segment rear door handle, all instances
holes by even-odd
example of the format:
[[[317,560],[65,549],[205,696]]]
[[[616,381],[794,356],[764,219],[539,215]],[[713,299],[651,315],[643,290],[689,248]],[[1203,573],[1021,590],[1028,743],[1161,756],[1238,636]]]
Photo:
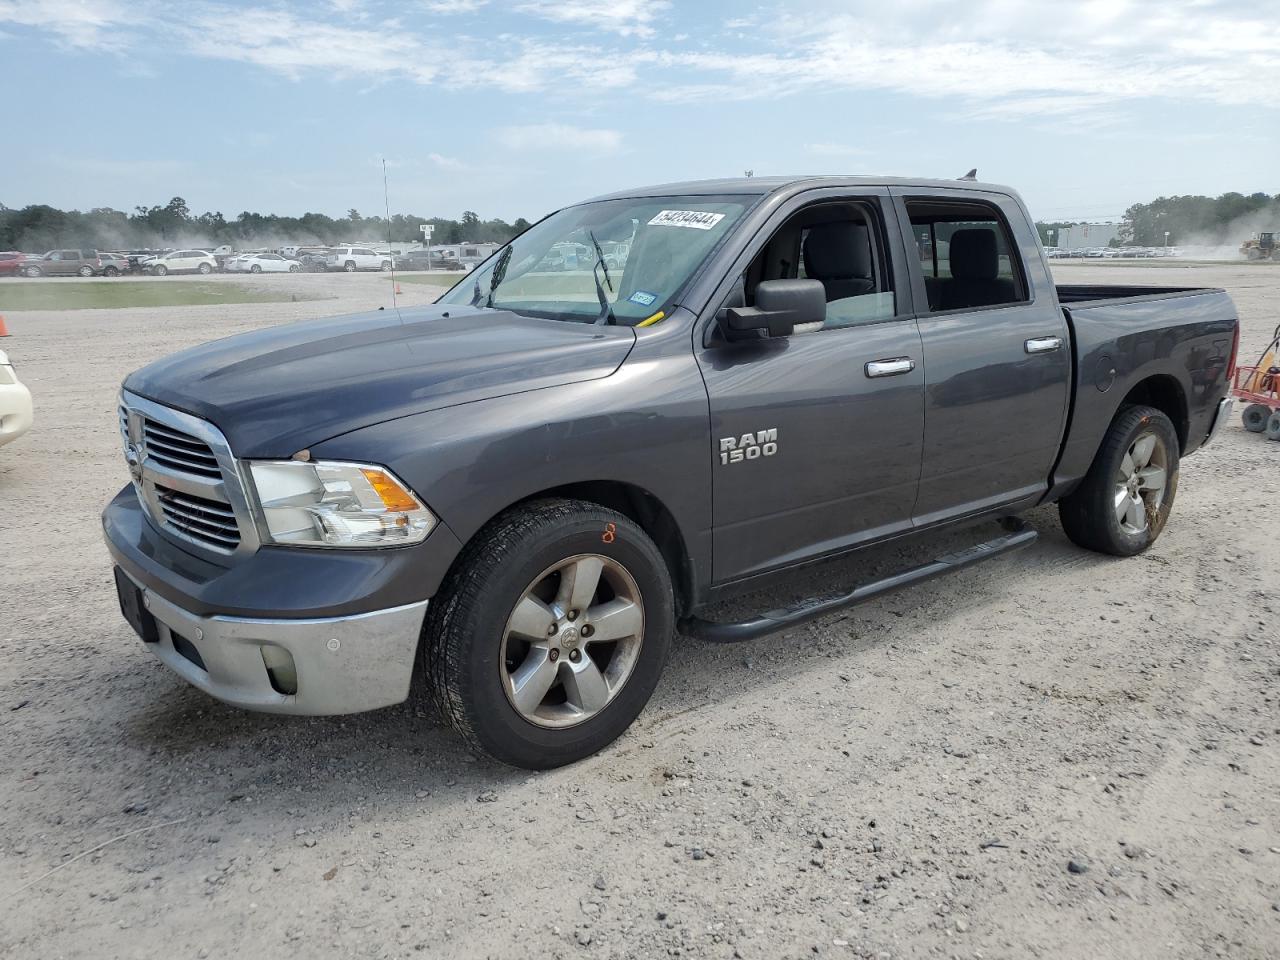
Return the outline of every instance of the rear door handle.
[[[915,369],[915,361],[908,357],[899,357],[868,362],[865,366],[865,373],[868,378],[879,378],[907,374]]]
[[[1063,344],[1063,338],[1056,336],[1034,338],[1028,339],[1024,342],[1024,349],[1027,354],[1034,354],[1052,352],[1061,348]]]

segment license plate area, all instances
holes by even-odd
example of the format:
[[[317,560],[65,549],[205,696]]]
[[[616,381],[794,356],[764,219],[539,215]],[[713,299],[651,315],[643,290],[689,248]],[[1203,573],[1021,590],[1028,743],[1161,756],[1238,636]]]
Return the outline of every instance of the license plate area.
[[[156,618],[144,607],[142,590],[138,587],[117,567],[114,571],[119,603],[123,616],[145,643],[156,643],[159,639],[158,628]]]

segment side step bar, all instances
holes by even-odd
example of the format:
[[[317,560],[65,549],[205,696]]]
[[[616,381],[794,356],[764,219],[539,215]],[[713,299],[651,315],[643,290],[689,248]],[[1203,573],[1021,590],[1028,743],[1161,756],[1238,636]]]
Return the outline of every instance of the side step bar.
[[[679,630],[686,635],[710,642],[731,643],[751,640],[804,623],[831,613],[1019,549],[1028,546],[1038,538],[1038,532],[1017,518],[1008,518],[1000,522],[1007,532],[1003,535],[960,551],[942,556],[922,565],[859,586],[847,593],[809,598],[791,608],[771,610],[754,619],[731,623],[714,622],[694,617],[680,621]]]

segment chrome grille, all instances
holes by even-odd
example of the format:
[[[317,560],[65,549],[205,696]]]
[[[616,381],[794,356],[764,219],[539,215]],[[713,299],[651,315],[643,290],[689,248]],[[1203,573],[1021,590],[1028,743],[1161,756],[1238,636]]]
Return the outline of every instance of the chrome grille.
[[[222,472],[215,454],[205,442],[180,430],[160,424],[149,418],[143,418],[143,448],[147,457],[154,460],[162,466],[177,471],[221,480]]]
[[[192,553],[217,561],[256,552],[260,542],[239,466],[224,435],[210,422],[125,391],[121,392],[119,416],[123,445],[141,505],[152,523],[159,531]]]
[[[172,490],[157,482],[155,490],[166,524],[180,531],[190,538],[219,550],[235,550],[240,544],[239,528],[235,514],[230,504]]]

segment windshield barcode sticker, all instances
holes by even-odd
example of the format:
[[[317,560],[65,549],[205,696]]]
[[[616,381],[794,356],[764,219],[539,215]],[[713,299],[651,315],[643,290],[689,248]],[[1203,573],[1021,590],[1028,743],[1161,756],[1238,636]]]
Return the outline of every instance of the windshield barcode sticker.
[[[658,226],[669,226],[684,227],[702,230],[709,230],[713,228],[724,218],[725,214],[698,211],[678,210],[662,210],[649,221],[649,225]]]

